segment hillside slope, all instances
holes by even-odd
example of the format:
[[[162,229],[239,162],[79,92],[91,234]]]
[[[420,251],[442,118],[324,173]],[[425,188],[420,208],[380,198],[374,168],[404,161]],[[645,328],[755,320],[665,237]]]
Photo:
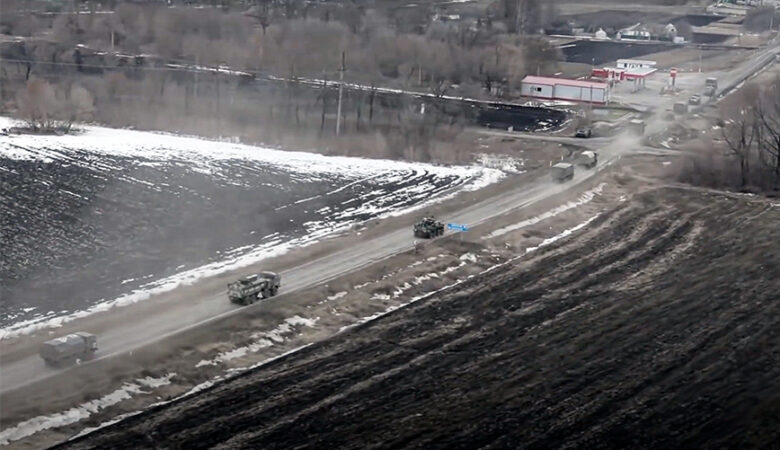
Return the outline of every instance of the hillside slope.
[[[780,440],[780,233],[780,206],[761,199],[671,188],[646,193],[596,218],[582,233],[465,282],[460,286],[187,398],[165,405],[61,446],[68,449],[136,447],[181,448],[529,448],[768,448]]]

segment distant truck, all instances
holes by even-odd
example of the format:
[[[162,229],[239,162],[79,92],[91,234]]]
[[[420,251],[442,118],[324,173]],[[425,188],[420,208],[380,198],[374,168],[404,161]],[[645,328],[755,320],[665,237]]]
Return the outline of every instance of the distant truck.
[[[64,336],[44,342],[40,348],[40,355],[49,366],[57,367],[69,363],[78,362],[81,360],[89,360],[93,358],[98,348],[97,343],[97,337],[92,334],[84,332],[79,332]]]
[[[634,119],[629,121],[628,126],[629,124],[629,130],[634,134],[639,135],[643,135],[645,131],[646,126],[644,121],[636,119]]]
[[[276,295],[281,285],[281,275],[273,272],[262,272],[260,273],[251,275],[238,280],[227,285],[228,291],[228,298],[233,303],[245,305],[251,304],[261,299],[269,298]]]
[[[596,166],[598,161],[598,154],[593,151],[583,151],[579,156],[576,162],[577,164],[586,167],[584,168],[590,169]]]
[[[436,220],[432,217],[425,217],[414,225],[413,230],[414,237],[429,239],[434,237],[444,235],[444,224],[441,222]]]
[[[718,83],[717,78],[711,77],[710,77],[705,80],[705,89],[704,93],[705,95],[710,97],[714,96],[716,92],[718,87]]]
[[[574,174],[574,165],[567,163],[562,162],[554,165],[552,168],[551,174],[553,181],[560,182],[564,182],[572,179]]]
[[[675,102],[673,106],[673,111],[678,114],[684,114],[688,112],[688,107],[686,103],[682,102]]]

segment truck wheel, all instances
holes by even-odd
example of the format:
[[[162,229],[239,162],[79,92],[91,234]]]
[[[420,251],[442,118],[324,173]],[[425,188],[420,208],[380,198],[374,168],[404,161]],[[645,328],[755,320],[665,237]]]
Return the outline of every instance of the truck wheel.
[[[273,287],[270,292],[271,297],[272,296],[276,296],[278,291],[278,287]]]

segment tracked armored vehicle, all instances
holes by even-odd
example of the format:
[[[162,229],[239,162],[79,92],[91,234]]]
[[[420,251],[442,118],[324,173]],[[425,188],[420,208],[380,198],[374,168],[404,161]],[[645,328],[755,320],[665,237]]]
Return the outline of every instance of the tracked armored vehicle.
[[[263,272],[248,276],[228,284],[228,298],[233,303],[245,305],[251,304],[259,300],[271,297],[277,294],[281,284],[281,276],[273,272]]]
[[[441,222],[436,220],[432,217],[425,217],[414,225],[414,236],[416,237],[428,239],[438,236],[444,235],[444,224]]]

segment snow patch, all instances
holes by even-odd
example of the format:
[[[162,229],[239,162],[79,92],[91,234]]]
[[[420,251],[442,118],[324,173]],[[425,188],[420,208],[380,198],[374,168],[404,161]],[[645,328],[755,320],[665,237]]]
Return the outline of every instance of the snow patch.
[[[327,297],[327,300],[330,301],[336,300],[343,297],[347,295],[347,293],[346,291],[342,291]]]
[[[136,394],[149,394],[144,388],[154,389],[171,383],[171,379],[175,377],[175,373],[170,373],[163,377],[157,378],[148,377],[123,384],[120,388],[102,397],[79,405],[62,412],[43,416],[38,416],[27,420],[0,432],[0,445],[6,446],[10,443],[33,435],[41,431],[67,426],[88,418],[92,415],[131,398]]]
[[[286,340],[286,336],[296,330],[296,327],[314,327],[319,318],[309,319],[296,315],[286,319],[272,330],[267,332],[254,333],[251,338],[255,341],[246,346],[236,348],[219,354],[214,358],[210,360],[202,360],[195,366],[198,368],[205,366],[214,366],[235,359],[240,358],[249,353],[254,353],[277,344],[282,343]]]
[[[540,215],[494,231],[482,239],[491,239],[519,229],[534,225],[548,219],[567,211],[578,207],[588,203],[596,196],[602,193],[606,183],[602,183],[593,189],[585,192],[576,200],[557,207]]]
[[[538,249],[549,245],[572,234],[577,231],[581,230],[590,224],[594,220],[600,216],[600,214],[597,214],[584,222],[574,227],[565,230],[559,234],[545,240],[541,242],[538,246],[534,247],[530,247],[526,249],[526,254],[538,250]]]
[[[476,161],[481,165],[485,167],[500,170],[504,172],[517,174],[525,172],[524,167],[525,164],[524,160],[505,155],[483,153],[476,156]]]
[[[466,253],[462,255],[458,258],[462,261],[464,261],[477,262],[478,258],[477,256],[472,253]]]

